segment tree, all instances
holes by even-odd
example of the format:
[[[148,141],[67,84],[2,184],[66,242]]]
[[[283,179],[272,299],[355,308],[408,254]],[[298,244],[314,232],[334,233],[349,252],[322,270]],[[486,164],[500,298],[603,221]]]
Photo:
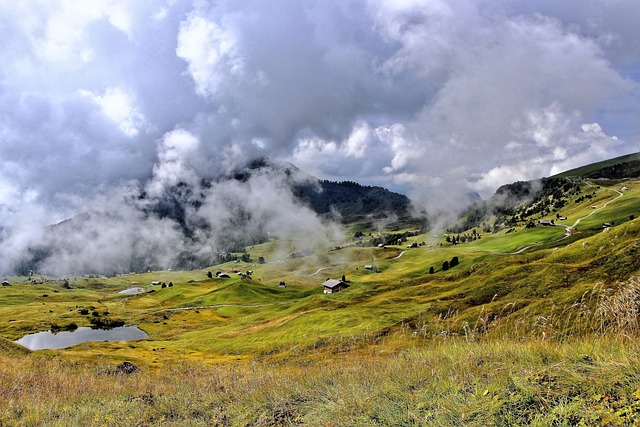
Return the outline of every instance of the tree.
[[[449,265],[451,268],[457,266],[459,264],[459,260],[457,256],[454,256],[449,263]]]
[[[207,273],[207,277],[210,278],[212,278],[212,274],[211,271],[208,271]]]
[[[258,263],[261,264],[265,264],[266,262],[265,258],[263,256],[259,256],[258,259]]]
[[[345,275],[342,275],[341,281],[342,280],[344,282],[346,282],[346,278]]]
[[[433,266],[431,266],[429,270],[429,274],[434,274],[435,271]]]
[[[449,269],[449,263],[448,261],[444,261],[442,266],[442,270],[445,271]]]

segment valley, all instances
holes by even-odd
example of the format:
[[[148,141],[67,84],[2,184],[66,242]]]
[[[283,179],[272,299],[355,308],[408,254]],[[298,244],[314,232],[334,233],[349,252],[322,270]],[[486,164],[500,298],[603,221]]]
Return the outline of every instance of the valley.
[[[376,230],[346,225],[344,242],[330,247],[304,247],[304,240],[273,239],[246,248],[235,260],[193,271],[150,271],[145,273],[82,277],[10,276],[0,290],[1,388],[10,390],[10,381],[35,381],[33,387],[19,395],[3,393],[2,425],[21,425],[27,416],[57,426],[71,421],[85,424],[103,400],[114,425],[125,425],[134,417],[148,420],[136,425],[292,425],[304,421],[312,425],[369,425],[378,417],[386,425],[406,423],[452,425],[460,423],[479,425],[490,419],[498,424],[536,420],[553,420],[553,410],[567,411],[584,421],[584,409],[593,422],[636,419],[636,390],[640,390],[640,375],[611,370],[636,370],[638,326],[635,314],[639,305],[637,276],[640,266],[636,251],[640,238],[640,184],[635,180],[612,181],[580,181],[581,192],[570,194],[563,208],[530,218],[490,225],[490,216],[476,228],[455,233],[447,230]],[[68,331],[89,326],[136,325],[149,336],[131,341],[90,341],[62,349],[29,351],[13,343],[25,335],[45,331]],[[50,394],[50,387],[66,387],[65,397],[48,398],[52,413],[33,403],[40,393]],[[328,278],[345,280],[349,288],[333,294],[323,294],[322,283]],[[615,401],[603,400],[612,374],[621,384]],[[106,374],[125,361],[140,370],[128,376]],[[326,401],[312,389],[341,394],[345,397]],[[87,414],[71,414],[68,406],[81,401]],[[502,412],[509,405],[522,405],[522,411]],[[455,399],[464,399],[470,413],[458,406]],[[560,399],[570,389],[583,390],[573,396]],[[366,402],[388,396],[381,406]],[[595,377],[577,377],[584,368]],[[608,409],[628,411],[613,417]],[[352,406],[365,413],[343,411]],[[119,422],[117,408],[126,408]],[[165,410],[173,407],[173,422]],[[136,287],[139,293],[120,293]],[[94,378],[89,386],[80,378]],[[89,388],[91,397],[79,392]],[[603,396],[591,402],[593,393]]]

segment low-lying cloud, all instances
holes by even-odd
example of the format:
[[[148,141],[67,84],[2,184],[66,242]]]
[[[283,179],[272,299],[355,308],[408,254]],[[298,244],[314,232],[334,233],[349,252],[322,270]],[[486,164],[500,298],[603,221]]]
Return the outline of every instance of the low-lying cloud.
[[[400,2],[362,1],[209,1],[179,0],[155,1],[97,0],[86,5],[67,0],[48,5],[31,0],[0,4],[0,61],[0,206],[1,272],[20,253],[44,238],[41,228],[85,212],[92,219],[81,229],[85,253],[101,253],[118,241],[133,249],[114,254],[114,261],[134,256],[139,246],[156,255],[158,264],[169,265],[173,254],[188,244],[174,222],[149,214],[145,204],[182,182],[208,193],[210,203],[189,214],[189,220],[206,220],[211,224],[208,236],[199,236],[203,251],[217,249],[216,232],[225,229],[224,204],[239,194],[251,195],[238,201],[271,229],[319,228],[322,240],[335,233],[297,203],[272,177],[250,182],[200,187],[203,179],[215,179],[256,157],[267,155],[289,161],[322,178],[378,184],[407,193],[424,208],[453,210],[466,202],[464,195],[473,190],[487,197],[502,183],[545,176],[586,163],[639,150],[638,93],[640,39],[633,19],[640,11],[636,1],[622,0],[609,5],[595,0],[558,2],[496,1],[448,2],[415,0]],[[83,245],[66,241],[70,262]],[[143,190],[149,198],[131,202]],[[74,266],[86,270],[91,263]]]

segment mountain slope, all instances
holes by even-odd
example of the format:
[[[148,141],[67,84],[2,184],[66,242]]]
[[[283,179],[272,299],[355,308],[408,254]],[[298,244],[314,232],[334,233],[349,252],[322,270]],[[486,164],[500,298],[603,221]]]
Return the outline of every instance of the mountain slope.
[[[362,185],[352,181],[337,182],[319,179],[303,172],[294,165],[290,163],[268,158],[262,158],[253,161],[233,174],[234,179],[246,180],[255,173],[267,171],[287,176],[287,181],[293,194],[300,202],[309,207],[319,215],[337,217],[345,224],[356,222],[387,219],[407,221],[411,219],[411,201],[407,196],[392,192],[382,187]]]
[[[594,179],[602,178],[611,179],[621,179],[636,178],[640,177],[640,152],[626,155],[587,165],[554,175],[552,178],[565,178],[569,177],[578,178],[580,177]]]

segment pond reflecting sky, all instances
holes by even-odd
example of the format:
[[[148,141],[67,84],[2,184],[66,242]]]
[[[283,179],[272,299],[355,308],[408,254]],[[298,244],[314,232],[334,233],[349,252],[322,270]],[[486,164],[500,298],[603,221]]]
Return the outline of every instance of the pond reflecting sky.
[[[31,350],[54,349],[59,349],[73,346],[84,342],[93,341],[126,341],[143,339],[147,337],[147,334],[136,326],[123,326],[110,329],[94,329],[87,327],[80,327],[74,331],[63,331],[55,333],[48,331],[31,334],[25,336],[14,342]]]

